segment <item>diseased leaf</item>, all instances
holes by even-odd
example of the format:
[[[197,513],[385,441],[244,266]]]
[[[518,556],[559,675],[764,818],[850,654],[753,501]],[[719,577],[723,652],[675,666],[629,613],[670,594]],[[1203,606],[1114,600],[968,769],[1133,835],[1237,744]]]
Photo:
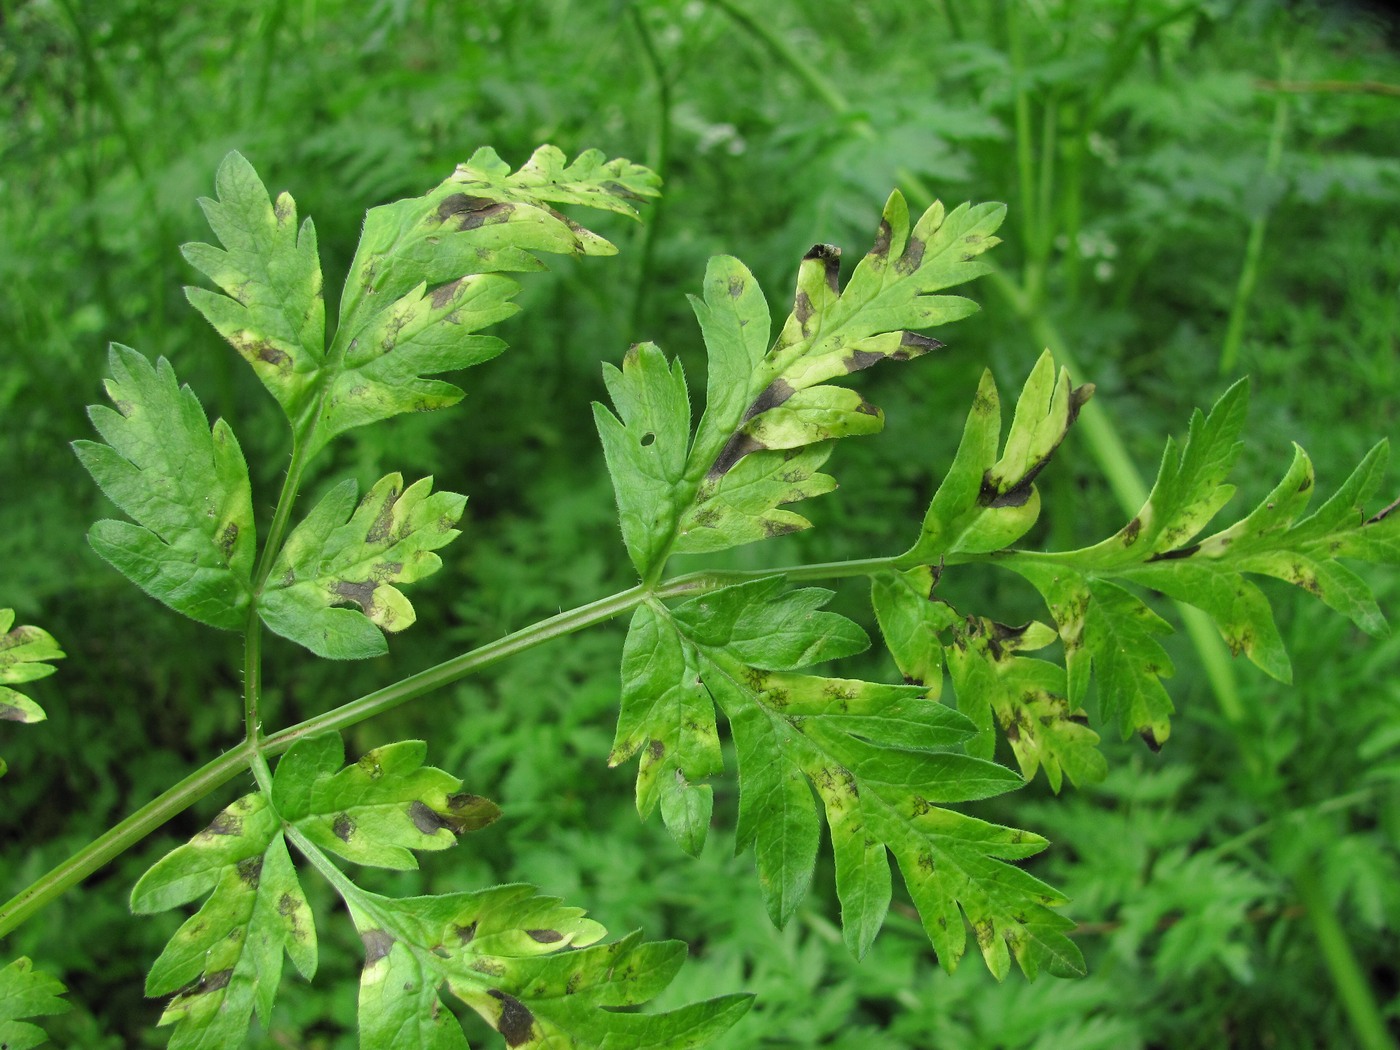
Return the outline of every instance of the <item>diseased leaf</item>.
[[[610,243],[549,207],[547,202],[574,204],[635,215],[630,201],[656,195],[656,175],[623,159],[607,161],[596,151],[588,151],[566,168],[559,150],[544,145],[521,170],[512,175],[492,150],[484,149],[428,194],[370,210],[347,280],[336,335],[326,359],[311,450],[348,429],[409,411],[422,411],[456,404],[464,392],[452,383],[422,377],[480,364],[503,351],[504,342],[474,333],[514,313],[517,283],[497,273],[543,269],[533,252],[607,256],[617,251]]]
[[[70,1009],[70,1003],[60,998],[67,991],[62,983],[48,974],[34,970],[30,958],[20,957],[0,970],[0,1046],[8,1050],[30,1050],[45,1043],[48,1037],[40,1027],[23,1019],[64,1013]]]
[[[15,613],[13,609],[0,609],[0,722],[34,723],[45,720],[47,716],[41,707],[31,699],[8,686],[37,680],[51,675],[56,669],[49,661],[62,659],[65,655],[51,635],[40,628],[29,626],[14,627]],[[8,771],[5,761],[0,758],[0,778]]]
[[[1039,516],[1039,495],[1033,483],[1094,391],[1092,386],[1071,387],[1066,369],[1057,374],[1049,351],[1042,355],[1021,393],[1001,457],[998,453],[1001,421],[999,396],[990,372],[984,372],[954,460],[931,502],[917,543],[900,561],[931,565],[950,555],[991,552],[1005,548],[1025,534]]]
[[[599,403],[593,405],[595,419],[614,486],[625,545],[636,569],[645,578],[663,552],[675,515],[674,494],[684,475],[690,434],[690,410],[685,378],[679,360],[668,366],[662,353],[651,343],[633,346],[624,358],[622,370],[604,364],[604,379],[619,416],[615,416]]]
[[[909,570],[878,574],[872,578],[872,604],[887,647],[907,684],[924,686],[928,700],[937,700],[941,694],[944,662],[944,649],[940,635],[960,619],[957,612],[945,603],[932,596],[939,575],[929,566],[917,566]]]
[[[131,894],[131,909],[143,915],[166,910],[210,894],[200,910],[182,925],[151,968],[146,989],[148,996],[174,995],[159,1023],[176,1025],[170,1044],[174,1048],[240,1046],[254,1012],[265,1026],[280,982],[283,949],[306,979],[313,977],[317,964],[316,931],[285,842],[289,836],[305,851],[322,847],[357,862],[398,869],[417,866],[409,850],[438,850],[454,844],[458,834],[485,826],[500,814],[492,802],[459,791],[460,782],[442,771],[422,765],[426,745],[418,741],[401,742],[369,752],[358,762],[345,768],[339,735],[327,734],[298,741],[277,764],[270,800],[261,793],[244,796],[222,812],[205,830],[158,861],[140,879]]]
[[[91,405],[89,415],[106,444],[82,440],[72,443],[78,457],[109,499],[137,523],[99,520],[88,533],[89,542],[102,557],[149,594],[179,612],[208,625],[233,630],[242,629],[251,597],[251,574],[257,548],[248,471],[238,443],[230,427],[221,419],[211,429],[198,399],[188,387],[178,387],[173,370],[163,358],[154,366],[135,350],[114,344],[108,361],[113,376],[105,385],[116,409]]]
[[[955,632],[954,643],[948,647],[949,667],[960,710],[978,726],[978,735],[966,745],[972,754],[991,759],[995,750],[994,719],[1012,746],[1024,778],[1029,782],[1042,766],[1052,790],[1058,793],[1065,775],[1076,785],[1103,780],[1108,764],[1096,747],[1100,737],[1087,726],[1084,714],[1066,696],[1066,670],[1050,662],[1016,655],[1044,647],[1057,637],[1052,629],[1036,621],[1015,629],[984,618],[970,617]]]
[[[169,1045],[174,1048],[240,1045],[255,1010],[261,1023],[266,1025],[280,981],[283,948],[308,980],[316,969],[316,937],[310,911],[288,855],[278,815],[261,795],[248,795],[234,803],[188,843],[169,853],[141,877],[132,893],[131,906],[136,913],[160,912],[210,893],[209,899],[174,935],[152,967],[145,986],[147,996],[174,995],[158,1023],[176,1026]]]
[[[968,818],[944,806],[999,794],[1020,785],[1020,778],[1000,765],[951,750],[975,734],[975,726],[963,715],[926,698],[925,685],[889,685],[795,673],[805,666],[861,651],[868,642],[856,624],[822,609],[831,593],[816,589],[784,591],[781,579],[769,578],[709,592],[665,612],[659,605],[635,622],[623,678],[628,694],[615,761],[643,746],[637,711],[675,710],[679,693],[692,711],[702,702],[691,670],[728,719],[736,746],[740,791],[736,845],[754,847],[763,898],[773,921],[781,927],[793,916],[809,886],[821,837],[813,788],[823,803],[832,837],[845,940],[855,956],[865,953],[883,922],[892,894],[888,852],[895,854],[944,966],[951,970],[964,952],[963,915],[987,936],[978,940],[992,972],[1004,976],[1011,953],[1031,976],[1043,966],[1060,971],[1083,969],[1077,951],[1062,933],[1071,923],[1048,910],[1064,898],[1006,862],[1032,855],[1045,846],[1042,838]]]
[[[395,901],[347,886],[347,901],[367,952],[360,993],[361,1046],[397,1050],[465,1047],[458,1024],[437,999],[443,984],[502,1034],[508,1048],[564,1047],[643,1050],[660,1046],[680,1050],[707,1045],[734,1024],[749,1008],[751,996],[731,995],[657,1014],[617,1011],[649,1001],[670,984],[684,960],[685,946],[678,941],[643,943],[638,932],[610,944],[597,944],[607,932],[577,909],[561,906],[557,898],[537,896],[531,886],[507,885],[483,891]]]
[[[614,767],[642,750],[637,780],[637,810],[645,820],[660,802],[663,821],[679,845],[692,857],[702,852],[713,808],[712,787],[703,781],[723,770],[713,705],[702,686],[692,657],[653,605],[641,605],[634,614],[622,655],[622,695],[619,720],[608,764]]]
[[[431,493],[432,478],[425,478],[404,489],[401,474],[384,476],[355,507],[356,485],[350,479],[333,488],[290,535],[273,568],[257,608],[268,628],[321,656],[336,659],[358,659],[382,654],[388,649],[380,630],[398,632],[410,626],[416,618],[411,602],[393,585],[415,582],[435,572],[442,562],[433,551],[454,540],[466,497],[450,492]]]
[[[236,151],[225,158],[216,175],[217,200],[201,199],[200,204],[223,249],[204,243],[189,243],[181,249],[187,261],[211,279],[225,294],[194,287],[186,288],[187,298],[251,365],[255,373],[291,419],[300,419],[314,396],[317,376],[325,360],[325,310],[315,228],[309,217],[298,227],[295,202],[289,194],[280,193],[275,204],[250,163]]]
[[[1384,471],[1387,445],[1378,443],[1334,496],[1310,517],[1302,518],[1315,488],[1312,462],[1296,445],[1292,465],[1272,491],[1243,519],[1202,540],[1195,538],[1227,502],[1235,488],[1224,480],[1239,454],[1248,387],[1237,382],[1206,415],[1195,413],[1184,444],[1169,439],[1157,480],[1143,509],[1119,533],[1092,547],[1064,553],[1006,553],[998,562],[1026,577],[1040,590],[1055,620],[1066,651],[1068,702],[1077,706],[1086,694],[1091,668],[1097,677],[1100,717],[1118,721],[1124,736],[1136,731],[1155,749],[1168,739],[1172,705],[1159,679],[1172,675],[1172,664],[1156,638],[1171,628],[1140,600],[1113,581],[1131,582],[1206,611],[1235,655],[1244,655],[1271,676],[1288,682],[1292,669],[1267,598],[1244,574],[1273,576],[1306,589],[1371,634],[1385,634],[1388,626],[1365,581],[1336,558],[1400,564],[1400,518],[1388,510],[1369,516],[1363,504],[1375,493]]]
[[[423,765],[427,745],[421,741],[405,741],[374,749],[343,769],[343,748],[338,734],[326,734],[298,743],[280,760],[273,782],[272,798],[279,814],[317,847],[361,864],[398,870],[417,869],[412,851],[441,850],[456,844],[458,835],[487,826],[501,814],[497,806],[485,798],[460,791],[461,781],[439,769]]]

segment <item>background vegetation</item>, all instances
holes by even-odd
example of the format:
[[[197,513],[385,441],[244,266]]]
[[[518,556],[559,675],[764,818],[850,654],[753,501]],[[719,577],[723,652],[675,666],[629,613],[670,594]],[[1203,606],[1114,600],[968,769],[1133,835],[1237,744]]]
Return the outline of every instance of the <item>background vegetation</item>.
[[[196,278],[175,249],[206,234],[196,201],[233,147],[317,220],[329,288],[338,287],[366,207],[433,186],[481,143],[519,164],[540,141],[633,157],[663,173],[666,193],[642,226],[598,225],[624,248],[620,260],[564,264],[526,285],[524,313],[501,330],[513,351],[470,376],[467,412],[408,418],[349,440],[322,474],[429,473],[472,498],[445,570],[414,593],[421,623],[378,662],[329,666],[269,638],[270,719],[284,725],[545,615],[632,583],[587,402],[603,395],[599,364],[650,338],[702,373],[699,337],[685,301],[712,253],[739,254],[781,304],[803,250],[818,240],[866,249],[887,191],[1010,203],[999,274],[972,287],[985,312],[947,331],[943,355],[872,379],[888,433],[837,452],[842,490],[812,508],[817,530],[781,541],[808,558],[862,556],[906,547],[955,442],[981,367],[1015,390],[1044,344],[1099,390],[1098,405],[1044,476],[1046,540],[1065,547],[1099,539],[1121,525],[1137,471],[1150,476],[1164,436],[1247,372],[1254,397],[1239,507],[1269,491],[1296,440],[1311,452],[1325,490],[1339,482],[1378,436],[1400,436],[1400,69],[1395,32],[1357,8],[1228,0],[1041,0],[1019,3],[696,0],[480,0],[476,3],[241,0],[195,7],[170,0],[11,0],[0,7],[0,567],[0,601],[57,635],[71,658],[33,693],[51,716],[43,727],[5,735],[0,892],[10,894],[241,734],[235,645],[151,603],[90,552],[82,534],[106,508],[66,446],[91,432],[82,407],[98,399],[109,339],[169,357],[214,414],[235,419],[269,514],[284,434],[274,405],[180,294]],[[828,870],[788,930],[767,926],[748,858],[734,859],[724,832],[693,862],[632,811],[630,775],[604,770],[615,710],[621,625],[568,639],[356,730],[351,747],[424,735],[435,761],[504,805],[506,819],[422,873],[380,876],[397,893],[526,879],[587,907],[610,929],[689,939],[693,956],[675,1002],[743,988],[761,997],[727,1047],[1381,1047],[1400,1037],[1400,640],[1372,642],[1304,596],[1286,597],[1280,619],[1298,674],[1291,690],[1175,636],[1177,728],[1163,754],[1111,743],[1108,782],[1053,798],[1040,783],[986,809],[1055,840],[1034,870],[1071,894],[1090,978],[997,986],[974,960],[944,976],[910,915],[895,915],[863,965],[842,948]],[[136,874],[245,786],[231,787],[21,929],[5,946],[66,980],[78,1009],[47,1025],[60,1047],[163,1046],[141,976],[180,917],[132,921],[125,903]],[[360,947],[348,923],[329,923],[317,985],[288,987],[260,1046],[350,1048]],[[963,598],[1011,622],[1038,614],[1031,590],[994,578]],[[1382,609],[1396,609],[1400,579],[1373,580]]]

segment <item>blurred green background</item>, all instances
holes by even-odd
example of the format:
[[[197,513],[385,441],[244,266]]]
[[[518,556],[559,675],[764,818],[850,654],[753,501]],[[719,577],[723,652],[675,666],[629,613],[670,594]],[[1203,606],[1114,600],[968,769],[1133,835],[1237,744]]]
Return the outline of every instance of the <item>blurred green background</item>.
[[[991,366],[1009,397],[1045,344],[1073,360],[1074,379],[1098,384],[1099,432],[1075,431],[1040,482],[1047,511],[1031,542],[1064,546],[1095,542],[1126,520],[1102,461],[1119,447],[1150,481],[1165,435],[1247,373],[1254,401],[1234,509],[1252,506],[1286,468],[1291,440],[1310,450],[1325,492],[1340,482],[1374,440],[1400,431],[1400,30],[1359,7],[1246,0],[909,0],[483,0],[464,2],[4,0],[0,20],[0,602],[57,635],[70,657],[34,691],[50,721],[0,737],[11,771],[0,785],[0,890],[6,897],[242,734],[237,640],[189,624],[136,592],[86,548],[85,527],[110,511],[66,446],[91,432],[82,407],[99,399],[109,340],[163,356],[239,434],[269,515],[288,445],[280,412],[180,292],[197,278],[176,249],[208,234],[196,203],[231,148],[315,219],[332,296],[369,206],[427,190],[483,143],[518,165],[539,142],[628,156],[662,172],[665,195],[640,226],[607,216],[594,225],[623,249],[615,260],[563,261],[526,282],[523,313],[500,329],[513,350],[467,376],[463,407],[351,433],[322,463],[303,505],[332,477],[427,473],[472,498],[444,571],[413,592],[420,622],[376,662],[331,666],[268,638],[269,727],[289,724],[546,615],[631,585],[587,403],[604,395],[599,364],[650,338],[702,376],[704,355],[686,302],[712,253],[743,257],[781,310],[802,252],[818,240],[846,246],[847,268],[868,247],[886,194],[1008,202],[999,274],[970,287],[985,311],[940,333],[949,349],[911,365],[874,370],[862,387],[888,413],[887,433],[839,448],[831,466],[844,488],[811,507],[816,530],[731,555],[742,567],[894,553],[907,547],[956,441],[981,368]],[[764,918],[750,857],[732,858],[734,783],[717,788],[716,829],[698,862],[632,811],[630,768],[607,772],[622,625],[559,641],[350,733],[352,752],[407,735],[428,738],[433,759],[506,807],[506,819],[418,874],[369,873],[365,885],[407,894],[525,879],[586,908],[613,931],[688,939],[693,957],[663,1005],[742,988],[760,999],[724,1047],[1037,1048],[1387,1046],[1400,1039],[1400,640],[1369,641],[1339,617],[1280,587],[1270,588],[1297,673],[1289,689],[1242,665],[1211,681],[1186,631],[1174,636],[1176,731],[1162,754],[1110,741],[1107,783],[1051,797],[1041,781],[980,811],[1053,839],[1032,870],[1068,892],[1092,975],[1081,982],[994,983],[973,956],[947,977],[904,904],[862,965],[844,953],[828,866],[796,920],[779,933]],[[9,938],[3,957],[26,954],[70,985],[75,1011],[46,1025],[59,1047],[164,1046],[142,975],[182,916],[133,921],[124,904],[135,875],[248,785],[238,782],[175,822]],[[321,894],[322,968],[313,987],[289,976],[263,1047],[352,1048],[359,939]],[[1018,580],[947,575],[958,607],[1012,622],[1044,614]],[[1397,609],[1397,574],[1372,578],[1382,609]],[[843,672],[889,677],[894,667],[875,654]],[[864,620],[857,587],[837,599]],[[469,1020],[473,1045],[501,1045]]]

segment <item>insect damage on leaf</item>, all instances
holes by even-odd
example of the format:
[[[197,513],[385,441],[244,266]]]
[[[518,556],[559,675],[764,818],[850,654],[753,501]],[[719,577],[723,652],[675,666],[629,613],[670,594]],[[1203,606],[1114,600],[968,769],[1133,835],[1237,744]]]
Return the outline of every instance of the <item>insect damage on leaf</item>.
[[[437,571],[442,560],[433,552],[460,535],[454,527],[464,509],[466,497],[448,492],[431,493],[432,478],[424,478],[405,489],[399,473],[381,479],[355,507],[356,486],[351,479],[333,488],[289,536],[257,606],[267,627],[325,657],[356,660],[388,651],[380,630],[395,632],[408,628],[416,618],[411,604],[395,585],[415,582]]]

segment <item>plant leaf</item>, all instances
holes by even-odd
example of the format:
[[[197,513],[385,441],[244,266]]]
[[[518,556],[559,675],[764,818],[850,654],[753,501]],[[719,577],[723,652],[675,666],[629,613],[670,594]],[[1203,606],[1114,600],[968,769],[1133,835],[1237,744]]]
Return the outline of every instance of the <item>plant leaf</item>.
[[[286,845],[286,835],[314,850],[321,846],[356,862],[398,869],[417,866],[409,850],[439,850],[455,843],[457,835],[487,825],[500,814],[493,802],[457,791],[461,783],[440,770],[422,765],[426,746],[417,740],[397,743],[367,753],[359,762],[344,768],[340,736],[327,734],[298,741],[277,764],[270,800],[261,793],[244,796],[227,808],[202,832],[158,861],[140,879],[131,894],[132,911],[150,915],[210,895],[199,911],[182,925],[153,965],[147,980],[148,996],[175,994],[159,1023],[175,1025],[172,1048],[240,1045],[254,1012],[265,1025],[280,981],[283,949],[306,979],[313,977],[317,963],[316,931]]]
[[[1112,538],[1082,550],[1059,553],[1006,552],[997,560],[1035,584],[1050,609],[1066,652],[1068,700],[1076,707],[1086,694],[1091,667],[1097,676],[1100,717],[1118,721],[1125,737],[1136,731],[1155,749],[1169,737],[1172,705],[1159,679],[1172,675],[1172,664],[1156,638],[1171,628],[1143,603],[1113,580],[1136,584],[1204,610],[1212,619],[1230,648],[1282,682],[1291,679],[1291,664],[1266,597],[1244,574],[1268,575],[1304,588],[1372,635],[1383,635],[1389,628],[1364,579],[1337,561],[1340,557],[1400,565],[1400,516],[1393,513],[1396,503],[1374,515],[1363,508],[1381,483],[1387,455],[1386,442],[1376,445],[1339,490],[1312,515],[1302,518],[1315,488],[1313,467],[1305,452],[1296,446],[1292,465],[1271,492],[1246,517],[1203,539],[1191,542],[1227,502],[1235,488],[1224,480],[1239,454],[1248,387],[1237,382],[1206,415],[1194,413],[1185,443],[1169,439],[1154,488],[1140,512]]]
[[[336,336],[327,355],[311,451],[343,431],[408,411],[421,411],[454,405],[464,394],[456,385],[422,377],[467,367],[494,357],[505,348],[500,339],[473,334],[516,312],[517,283],[495,272],[543,269],[533,251],[583,255],[611,255],[616,248],[546,205],[550,200],[636,215],[629,201],[656,195],[656,177],[648,170],[623,159],[606,162],[598,151],[588,151],[567,167],[558,149],[544,145],[521,170],[512,175],[492,150],[484,149],[427,195],[371,209],[347,278]]]
[[[806,519],[776,507],[831,490],[835,482],[814,472],[825,458],[824,443],[850,435],[875,433],[883,427],[883,414],[853,391],[822,384],[887,359],[908,360],[942,345],[910,331],[947,323],[976,310],[966,298],[933,294],[988,271],[975,257],[999,242],[992,234],[1005,214],[1001,205],[962,206],[948,213],[936,202],[911,229],[907,207],[898,191],[887,202],[873,249],[857,266],[844,290],[839,287],[839,248],[815,245],[800,265],[794,307],[772,347],[763,352],[770,326],[767,304],[747,268],[728,256],[710,261],[702,299],[691,298],[705,338],[710,364],[709,402],[698,431],[687,474],[698,483],[677,523],[675,553],[712,551],[807,527]]]
[[[233,630],[242,629],[251,597],[250,577],[257,548],[248,471],[236,437],[223,419],[210,428],[199,400],[188,387],[178,387],[174,371],[163,357],[155,366],[134,350],[114,344],[109,359],[112,376],[105,387],[116,408],[90,406],[89,415],[106,444],[82,440],[72,443],[76,454],[106,495],[137,524],[104,519],[90,529],[89,542],[102,557],[149,594],[179,612],[208,625]]]
[[[652,343],[633,345],[624,358],[622,369],[604,364],[604,380],[620,418],[595,401],[592,409],[615,490],[625,546],[638,572],[645,578],[663,552],[670,528],[675,519],[674,492],[684,476],[690,433],[690,411],[685,377],[679,361],[669,366],[661,352]]]
[[[855,623],[821,609],[831,593],[813,588],[784,591],[781,578],[769,578],[709,592],[665,612],[658,606],[636,621],[623,674],[628,698],[614,759],[640,749],[644,732],[638,712],[675,711],[677,689],[693,711],[699,704],[692,667],[714,703],[723,708],[735,740],[740,789],[737,847],[753,845],[765,903],[773,921],[781,927],[793,916],[810,883],[818,849],[819,825],[812,788],[823,801],[833,843],[845,941],[855,956],[864,954],[883,922],[892,892],[887,851],[895,854],[943,965],[951,971],[965,950],[962,913],[975,925],[987,963],[1001,977],[1013,953],[1030,976],[1044,966],[1059,971],[1083,970],[1077,951],[1062,931],[1071,924],[1048,909],[1064,898],[1007,862],[1032,855],[1044,847],[1044,839],[961,815],[943,805],[1004,793],[1022,783],[1016,774],[992,762],[951,751],[976,733],[967,717],[926,698],[924,685],[891,685],[794,673],[807,665],[860,652],[869,643]]]
[[[1103,780],[1108,765],[1096,746],[1100,737],[1086,726],[1084,715],[1066,697],[1066,670],[1053,663],[1017,655],[1020,651],[1039,649],[1057,638],[1054,630],[1036,621],[1015,629],[984,618],[970,617],[955,631],[953,644],[948,647],[949,667],[960,710],[978,726],[978,735],[966,745],[972,754],[991,759],[995,749],[994,719],[1010,742],[1025,779],[1029,781],[1042,766],[1052,790],[1058,793],[1065,775],[1076,785]]]
[[[421,741],[405,741],[374,749],[346,767],[340,737],[332,732],[297,743],[280,761],[273,781],[272,798],[279,814],[317,847],[357,863],[396,870],[412,870],[418,866],[411,850],[441,850],[456,844],[458,835],[485,827],[500,816],[499,807],[485,798],[460,791],[461,781],[438,768],[423,765],[427,745]]]
[[[60,997],[66,990],[63,984],[48,974],[34,970],[30,958],[20,957],[0,970],[0,1046],[8,1050],[30,1050],[47,1042],[47,1036],[41,1028],[22,1019],[65,1013],[71,1005]]]
[[[65,655],[49,632],[33,626],[14,627],[15,613],[13,609],[0,609],[0,722],[34,723],[45,720],[47,716],[41,707],[31,699],[8,686],[37,680],[51,675],[56,669],[49,661],[62,659]],[[0,758],[0,778],[6,774],[7,764]]]
[[[393,633],[405,629],[416,620],[412,605],[394,584],[413,583],[435,572],[442,564],[435,551],[459,535],[454,526],[462,514],[466,497],[450,492],[431,493],[432,478],[425,478],[404,489],[401,474],[384,476],[355,507],[356,485],[350,479],[333,488],[290,535],[275,564],[259,604],[260,615],[271,630],[306,647],[318,655],[335,659],[356,659],[379,655],[388,650],[379,628]]]
[[[932,597],[939,575],[929,566],[917,566],[910,570],[877,574],[872,579],[872,605],[887,647],[907,684],[924,686],[927,699],[937,700],[941,693],[944,663],[944,650],[940,635],[960,619],[957,613],[950,605]]]
[[[1020,396],[1002,454],[998,457],[1000,437],[1000,401],[990,371],[984,372],[954,461],[931,502],[917,543],[900,561],[931,565],[948,556],[963,553],[985,553],[1005,548],[1022,536],[1037,521],[1040,495],[1032,482],[1050,459],[1094,390],[1091,385],[1072,388],[1066,369],[1056,374],[1053,359],[1048,351],[1041,355]]]
[[[556,898],[537,896],[531,886],[507,885],[483,891],[395,901],[350,887],[347,902],[367,951],[360,996],[361,1046],[396,1050],[466,1047],[455,1021],[437,1000],[442,984],[502,1034],[508,1047],[634,1048],[665,1047],[679,1050],[707,1045],[746,1013],[752,997],[732,994],[656,1015],[614,1010],[647,1002],[669,985],[684,961],[685,945],[676,941],[643,943],[638,932],[610,944],[596,944],[607,932],[577,909],[562,907]]]
[[[204,243],[189,243],[181,249],[185,259],[211,279],[224,294],[197,287],[186,288],[188,299],[241,355],[291,419],[300,418],[313,397],[318,373],[325,360],[325,312],[315,227],[308,217],[298,228],[295,202],[287,192],[279,195],[275,204],[251,164],[235,151],[223,159],[216,176],[216,200],[202,198],[200,204],[223,249]]]

